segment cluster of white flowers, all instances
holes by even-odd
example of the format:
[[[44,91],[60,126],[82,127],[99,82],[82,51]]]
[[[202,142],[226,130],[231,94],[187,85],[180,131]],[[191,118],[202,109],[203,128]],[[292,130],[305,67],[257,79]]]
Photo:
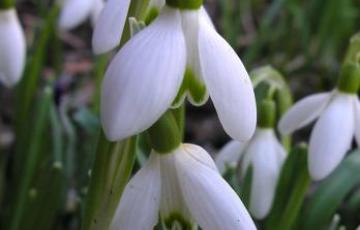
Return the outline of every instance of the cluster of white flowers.
[[[204,8],[200,4],[194,8],[178,7],[154,0],[151,4],[158,6],[159,14],[147,27],[137,33],[119,50],[107,69],[102,85],[101,102],[101,120],[106,136],[114,142],[140,133],[151,127],[168,109],[179,106],[187,95],[193,105],[202,105],[211,97],[225,131],[236,140],[243,141],[249,140],[255,131],[256,123],[256,103],[251,81],[241,61],[233,49],[216,31]],[[199,226],[204,229],[256,229],[250,216],[238,196],[221,176],[209,154],[199,146],[188,144],[181,144],[170,151],[160,154],[154,149],[145,166],[133,177],[126,187],[121,199],[112,223],[112,229],[151,229],[158,221],[159,212],[163,224],[170,228]],[[93,40],[94,53],[104,53],[116,47],[120,42],[130,1],[126,0],[108,0],[95,25]]]

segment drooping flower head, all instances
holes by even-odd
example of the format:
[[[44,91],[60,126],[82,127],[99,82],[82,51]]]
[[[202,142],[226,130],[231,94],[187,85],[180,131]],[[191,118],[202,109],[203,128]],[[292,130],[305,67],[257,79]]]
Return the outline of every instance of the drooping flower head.
[[[235,139],[244,141],[249,139],[255,130],[256,122],[256,110],[255,99],[250,79],[241,61],[235,52],[223,38],[216,32],[205,11],[201,5],[201,1],[167,1],[165,6],[161,10],[159,16],[147,27],[131,38],[119,51],[110,64],[102,84],[101,107],[101,119],[105,133],[110,140],[119,140],[146,130],[170,107],[177,107],[187,95],[193,104],[198,105],[205,103],[209,94],[213,102],[221,122],[226,132]],[[110,50],[119,43],[124,22],[129,2],[123,1],[110,0],[106,5],[96,25],[93,40],[94,50],[97,54]]]
[[[337,89],[327,93],[322,93],[316,94],[306,97],[295,104],[281,119],[278,127],[280,131],[285,134],[291,133],[300,128],[309,124],[316,119],[318,119],[311,133],[309,147],[308,166],[311,177],[315,180],[319,180],[328,176],[339,164],[344,157],[346,153],[350,148],[355,135],[358,145],[360,145],[360,105],[357,93],[360,83],[360,70],[359,66],[355,66],[350,65],[344,67]]]
[[[1,33],[0,44],[0,82],[6,86],[10,87],[16,84],[20,79],[22,75],[24,68],[25,63],[26,47],[25,36],[21,27],[16,10],[12,7],[6,9],[0,9],[0,29]]]
[[[170,153],[164,154],[159,154],[155,151],[152,152],[147,163],[144,166],[130,181],[127,185],[122,196],[111,225],[110,229],[115,230],[151,229],[157,224],[160,213],[161,222],[168,229],[192,229],[197,224],[203,229],[218,229],[227,230],[242,229],[251,230],[256,228],[250,216],[239,198],[218,172],[214,163],[209,154],[203,148],[190,144],[183,144]]]
[[[240,172],[240,176],[243,180],[251,167],[252,178],[251,185],[249,209],[251,214],[257,219],[264,219],[268,214],[271,208],[274,198],[278,180],[286,155],[284,148],[277,139],[274,130],[275,109],[272,101],[264,101],[259,109],[260,113],[257,130],[249,142],[245,142],[231,141],[220,151],[215,160],[217,166],[223,174],[228,167],[236,167],[239,163]]]
[[[89,18],[90,18],[93,25],[95,25],[97,19],[104,5],[103,0],[64,0],[60,14],[59,21],[58,23],[60,28],[65,30],[69,30],[73,29],[78,26]]]

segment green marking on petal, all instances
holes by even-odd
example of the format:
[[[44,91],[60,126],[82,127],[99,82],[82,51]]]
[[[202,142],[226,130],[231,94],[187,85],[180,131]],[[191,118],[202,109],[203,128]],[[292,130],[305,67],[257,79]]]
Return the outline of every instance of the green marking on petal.
[[[191,230],[196,229],[196,226],[185,218],[179,213],[177,212],[173,212],[165,218],[162,221],[163,228],[167,230]]]
[[[207,94],[207,90],[205,84],[200,80],[199,79],[190,68],[187,68],[185,72],[184,78],[182,84],[176,97],[172,104],[172,107],[177,107],[182,103],[185,98],[186,95],[188,95],[190,102],[195,105],[199,105],[203,104],[206,100],[208,95]]]

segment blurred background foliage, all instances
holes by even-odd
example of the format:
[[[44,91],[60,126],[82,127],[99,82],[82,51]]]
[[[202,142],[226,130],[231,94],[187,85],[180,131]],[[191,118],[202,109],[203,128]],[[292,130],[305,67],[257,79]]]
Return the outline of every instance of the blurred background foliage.
[[[17,3],[18,12],[26,32],[28,47],[27,67],[23,80],[14,91],[0,86],[0,211],[1,221],[0,229],[79,229],[83,205],[94,155],[99,126],[98,115],[98,87],[108,60],[107,56],[93,57],[90,44],[92,31],[90,21],[69,32],[58,31],[56,24],[59,10],[52,0],[24,0]],[[350,36],[360,30],[360,0],[206,0],[205,5],[219,31],[238,53],[248,70],[264,65],[271,64],[283,74],[288,82],[296,100],[310,93],[331,90],[335,84]],[[211,103],[209,101],[205,107],[196,108],[187,105],[186,140],[203,146],[214,153],[229,139],[222,130]],[[326,227],[336,211],[343,213],[341,223],[351,229],[360,223],[360,191],[357,180],[351,179],[347,187],[341,183],[336,186],[344,189],[341,196],[325,193],[332,201],[338,196],[337,209],[330,209],[320,224],[303,213],[311,222],[302,229],[312,229]],[[309,204],[313,212],[326,209],[326,205],[312,200]],[[351,168],[357,176],[360,165],[357,155],[353,161],[348,160],[343,164],[357,164]],[[144,153],[138,150],[135,171],[144,160]],[[297,133],[295,140],[307,140],[308,130]],[[341,171],[335,181],[341,181],[354,174]],[[332,184],[326,181],[320,185],[327,191],[326,183]],[[281,211],[286,207],[272,207]],[[310,188],[309,196],[317,186]]]

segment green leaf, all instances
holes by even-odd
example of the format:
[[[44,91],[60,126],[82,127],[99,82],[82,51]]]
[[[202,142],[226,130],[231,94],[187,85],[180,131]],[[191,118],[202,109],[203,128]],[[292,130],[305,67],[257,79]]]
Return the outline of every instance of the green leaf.
[[[303,214],[302,219],[304,221],[304,225],[302,229],[313,229],[315,225],[318,230],[326,229],[335,213],[345,198],[360,182],[360,161],[360,150],[356,150],[349,154],[346,158],[332,174],[321,183],[309,201]]]
[[[293,226],[298,216],[300,210],[307,190],[310,183],[310,177],[307,168],[307,149],[304,145],[300,145],[292,150],[284,164],[280,175],[272,208],[269,215],[265,221],[265,229],[274,229],[278,230],[283,229],[293,229]]]

